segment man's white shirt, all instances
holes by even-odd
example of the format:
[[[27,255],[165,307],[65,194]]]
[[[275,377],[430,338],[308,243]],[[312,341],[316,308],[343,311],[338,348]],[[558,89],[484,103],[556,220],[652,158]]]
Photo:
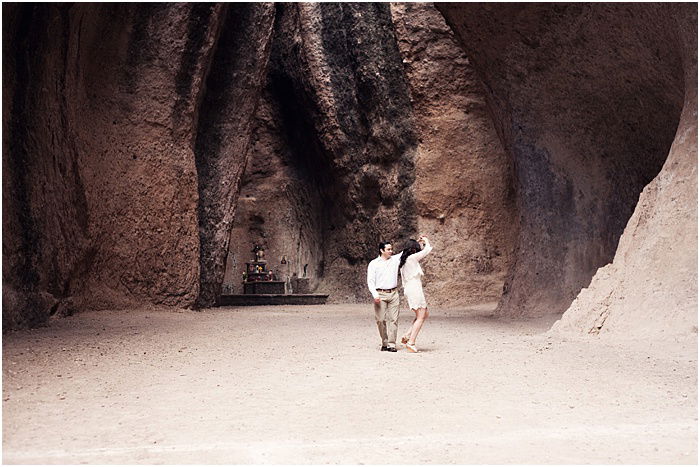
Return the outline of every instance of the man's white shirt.
[[[380,256],[371,261],[368,266],[367,275],[367,281],[368,287],[374,299],[379,297],[377,289],[389,289],[396,288],[398,284],[398,270],[402,253],[398,253],[385,260]]]

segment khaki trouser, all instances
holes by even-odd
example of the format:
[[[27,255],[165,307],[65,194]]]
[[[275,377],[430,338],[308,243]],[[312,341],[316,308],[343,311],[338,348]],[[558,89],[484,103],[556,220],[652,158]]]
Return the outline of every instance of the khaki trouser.
[[[374,305],[375,311],[375,316],[378,328],[382,341],[382,346],[395,346],[396,342],[398,325],[399,311],[399,297],[398,288],[390,293],[378,291],[380,303]]]

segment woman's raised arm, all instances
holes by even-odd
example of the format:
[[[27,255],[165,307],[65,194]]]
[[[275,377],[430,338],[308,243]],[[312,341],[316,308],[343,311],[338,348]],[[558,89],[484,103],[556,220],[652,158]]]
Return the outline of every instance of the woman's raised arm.
[[[424,236],[420,238],[425,242],[425,244],[422,250],[410,256],[411,257],[415,258],[416,260],[420,260],[429,254],[432,250],[433,249],[427,237]]]

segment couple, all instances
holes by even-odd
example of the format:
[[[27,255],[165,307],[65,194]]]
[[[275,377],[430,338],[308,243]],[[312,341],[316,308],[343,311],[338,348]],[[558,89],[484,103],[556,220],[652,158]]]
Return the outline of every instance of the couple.
[[[424,295],[421,279],[423,272],[418,262],[433,250],[427,237],[422,234],[418,241],[410,239],[402,252],[393,255],[393,248],[390,242],[381,242],[379,246],[380,256],[369,263],[367,274],[367,283],[374,300],[375,317],[382,341],[381,351],[397,352],[396,345],[399,311],[398,276],[400,270],[405,295],[410,309],[416,314],[412,325],[404,335],[401,340],[410,352],[418,353],[415,341],[425,320],[428,316],[427,305]]]

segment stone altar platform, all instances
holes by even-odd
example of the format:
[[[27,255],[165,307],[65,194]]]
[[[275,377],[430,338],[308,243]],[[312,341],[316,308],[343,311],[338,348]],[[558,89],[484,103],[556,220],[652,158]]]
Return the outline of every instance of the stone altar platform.
[[[312,305],[325,304],[329,294],[232,294],[230,295],[221,295],[219,301],[219,306],[245,306],[268,305]]]

